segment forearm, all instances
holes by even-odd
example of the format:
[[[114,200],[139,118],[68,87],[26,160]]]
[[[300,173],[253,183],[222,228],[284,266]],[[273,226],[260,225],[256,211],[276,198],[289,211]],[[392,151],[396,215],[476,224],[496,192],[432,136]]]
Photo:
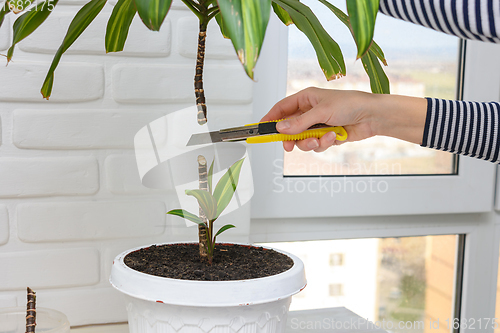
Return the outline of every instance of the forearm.
[[[372,129],[374,134],[392,137],[418,144],[422,143],[427,111],[427,103],[426,99],[413,97],[394,95],[374,95],[369,95],[373,100],[368,103],[368,107],[371,108],[372,120]]]

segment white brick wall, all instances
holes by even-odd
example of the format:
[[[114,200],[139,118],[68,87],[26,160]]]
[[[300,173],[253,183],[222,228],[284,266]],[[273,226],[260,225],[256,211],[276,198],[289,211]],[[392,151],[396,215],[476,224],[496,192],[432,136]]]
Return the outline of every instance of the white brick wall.
[[[121,295],[110,287],[108,280],[112,260],[119,253],[129,248],[157,242],[196,240],[196,226],[188,227],[182,219],[165,215],[166,211],[178,205],[175,190],[168,185],[163,190],[151,190],[142,185],[138,175],[133,147],[134,134],[148,123],[166,114],[194,105],[193,81],[198,22],[179,0],[174,0],[170,13],[160,32],[149,32],[137,17],[132,25],[124,53],[104,55],[104,32],[114,1],[110,1],[92,25],[62,58],[56,72],[53,92],[49,101],[43,100],[40,89],[55,51],[59,46],[72,16],[86,0],[61,0],[60,5],[39,30],[18,45],[12,62],[6,67],[0,64],[0,209],[0,307],[24,306],[26,285],[37,290],[37,305],[58,309],[67,314],[71,325],[126,321],[126,314]],[[208,28],[205,85],[211,129],[252,122],[253,82],[246,77],[235,55],[230,41],[223,39],[216,24],[211,24]],[[227,232],[220,240],[248,241],[249,228],[249,205],[224,217],[237,225],[237,230]],[[0,30],[0,48],[4,54],[12,35],[9,29],[16,17],[8,17]]]

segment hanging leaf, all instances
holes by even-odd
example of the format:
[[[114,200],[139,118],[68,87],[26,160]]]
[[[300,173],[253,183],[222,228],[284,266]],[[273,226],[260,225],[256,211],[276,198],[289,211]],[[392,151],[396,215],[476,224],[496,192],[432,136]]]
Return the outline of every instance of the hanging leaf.
[[[137,11],[135,3],[135,0],[119,0],[115,6],[109,19],[106,30],[105,43],[106,52],[118,52],[123,50],[125,42],[127,38],[130,26]]]
[[[201,208],[205,213],[206,216],[209,221],[215,220],[217,217],[216,212],[217,214],[217,208],[216,201],[212,195],[208,191],[195,189],[197,190],[187,190],[184,192],[188,195],[194,196],[197,200]]]
[[[6,14],[10,13],[10,9],[8,1],[5,1],[3,5],[0,9],[0,26],[1,26],[4,20]]]
[[[271,0],[218,0],[219,11],[222,16],[224,31],[230,37],[239,59],[243,66],[248,76],[253,79],[254,75],[253,71],[259,56],[262,46],[270,15],[271,5]]]
[[[54,72],[60,60],[62,55],[78,38],[100,12],[106,3],[106,0],[91,0],[79,10],[73,19],[69,27],[62,44],[57,51],[52,62],[42,87],[41,92],[44,98],[49,99],[52,89],[54,77]]]
[[[200,225],[206,226],[205,224],[198,216],[187,211],[182,209],[177,209],[167,212],[167,214],[168,214],[182,217]]]
[[[315,49],[318,60],[327,80],[330,80],[345,76],[346,70],[342,53],[338,45],[328,34],[310,8],[303,4],[297,0],[276,0],[274,1],[287,11],[297,28],[305,34]]]
[[[373,52],[380,60],[386,66],[387,66],[387,62],[385,58],[385,56],[382,50],[379,46],[374,40],[369,50]]]
[[[366,54],[361,58],[364,68],[370,79],[370,83],[371,89],[373,93],[384,94],[390,94],[390,86],[389,81],[377,57],[373,51],[369,50],[367,54]]]
[[[214,237],[214,241],[215,241],[215,237],[219,235],[223,232],[231,228],[235,228],[235,226],[230,224],[226,224],[228,225],[225,225],[218,230]]]
[[[172,0],[135,0],[136,7],[139,15],[141,19],[148,29],[155,31],[159,31],[162,24],[171,6]]]
[[[217,210],[216,217],[219,217],[222,212],[227,206],[231,200],[236,189],[239,179],[239,177],[244,158],[232,164],[228,170],[221,178],[217,184],[215,188],[213,196],[216,202]]]
[[[347,0],[346,2],[352,30],[357,46],[358,51],[357,56],[358,59],[362,57],[368,50],[372,42],[376,18],[379,7],[379,0]]]
[[[224,38],[229,39],[230,39],[228,34],[226,30],[225,29],[223,20],[221,15],[220,12],[215,16],[215,18],[217,23]]]
[[[277,4],[273,2],[272,5],[274,11],[278,18],[287,26],[288,26],[294,23],[293,22],[290,16],[282,7]]]
[[[39,4],[38,4],[27,12],[22,15],[14,22],[13,27],[13,40],[12,44],[7,53],[7,61],[9,62],[12,58],[15,47],[15,45],[28,36],[33,32],[43,23],[53,10],[55,5],[57,5],[58,0],[47,0]]]
[[[212,195],[212,184],[213,170],[215,158],[212,162],[208,172],[207,178],[209,194],[210,192]]]
[[[17,14],[23,11],[28,7],[31,5],[34,0],[9,0],[5,2],[7,3],[9,7],[11,12],[12,11],[15,14]]]

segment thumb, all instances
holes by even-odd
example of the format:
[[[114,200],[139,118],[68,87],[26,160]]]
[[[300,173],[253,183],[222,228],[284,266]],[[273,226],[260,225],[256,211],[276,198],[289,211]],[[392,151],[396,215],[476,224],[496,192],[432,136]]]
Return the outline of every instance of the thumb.
[[[281,121],[277,123],[276,127],[279,132],[285,134],[297,134],[302,132],[306,130],[313,125],[317,124],[322,122],[319,116],[311,108],[311,110],[302,114],[298,116],[286,119]]]

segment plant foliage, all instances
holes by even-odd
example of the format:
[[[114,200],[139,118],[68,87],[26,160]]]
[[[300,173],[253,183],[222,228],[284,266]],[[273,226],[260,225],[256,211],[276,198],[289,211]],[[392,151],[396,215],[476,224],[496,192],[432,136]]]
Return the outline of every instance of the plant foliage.
[[[221,227],[214,234],[214,223],[230,202],[236,189],[239,179],[239,177],[244,158],[234,163],[220,179],[212,193],[213,161],[209,169],[208,174],[209,191],[196,189],[192,190],[186,190],[186,194],[194,197],[205,214],[207,218],[207,222],[203,222],[198,216],[183,209],[178,209],[170,210],[167,214],[178,216],[203,226],[207,229],[207,246],[206,250],[210,264],[212,261],[217,236],[223,232],[236,226],[231,224],[227,224]]]
[[[206,28],[210,20],[215,17],[223,35],[231,40],[236,53],[248,76],[252,79],[255,66],[259,57],[268,23],[272,11],[286,25],[295,24],[307,37],[315,49],[319,64],[327,80],[338,78],[346,74],[343,56],[339,46],[323,27],[312,10],[298,0],[182,0],[185,5],[197,16],[200,22],[200,28]],[[382,50],[372,41],[379,0],[346,0],[348,15],[340,12],[328,0],[319,0],[333,12],[352,32],[358,50],[357,55],[362,61],[371,83],[372,91],[376,93],[389,93],[388,80],[379,61],[386,65]],[[149,30],[159,31],[168,14],[172,0],[118,0],[108,21],[105,36],[105,52],[117,52],[123,50],[133,18],[137,15]],[[53,10],[58,4],[58,0],[46,0],[42,2],[31,0],[7,0],[0,9],[0,25],[5,15],[21,14],[14,23],[13,41],[8,53],[8,61],[12,58],[15,45],[35,31],[50,15]],[[41,90],[43,97],[48,99],[51,94],[55,71],[63,54],[80,36],[102,10],[108,0],[90,0],[78,12],[73,19],[49,69]]]

